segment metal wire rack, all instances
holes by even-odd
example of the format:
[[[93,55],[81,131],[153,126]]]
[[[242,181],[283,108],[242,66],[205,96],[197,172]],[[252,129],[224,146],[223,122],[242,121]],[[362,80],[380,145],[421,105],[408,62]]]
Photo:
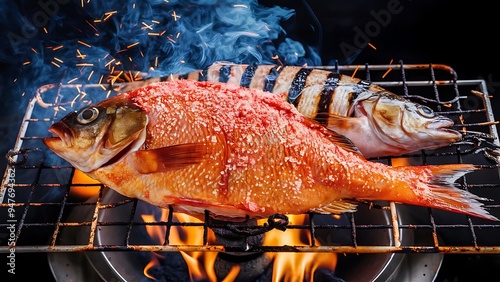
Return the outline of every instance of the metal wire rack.
[[[8,252],[12,247],[18,252],[138,251],[295,252],[382,253],[500,253],[500,223],[426,208],[384,202],[362,203],[359,212],[338,216],[307,214],[302,223],[283,215],[276,215],[266,220],[250,221],[243,225],[212,220],[207,213],[203,220],[179,220],[173,208],[163,210],[117,194],[100,184],[78,179],[79,171],[46,149],[40,138],[48,136],[48,127],[71,111],[115,94],[121,84],[74,84],[61,82],[40,87],[29,102],[14,146],[7,156],[9,165],[5,169],[0,192],[0,231],[10,233],[0,237],[0,252]],[[453,119],[457,129],[464,133],[464,141],[439,149],[422,151],[399,157],[384,157],[371,160],[392,165],[412,165],[458,163],[470,163],[482,165],[484,169],[469,174],[458,181],[460,186],[482,197],[492,199],[485,204],[493,215],[500,217],[500,185],[497,148],[500,144],[487,86],[483,79],[459,80],[454,70],[446,65],[424,64],[401,64],[394,65],[354,65],[322,67],[369,80],[391,91],[416,102],[422,103]],[[211,235],[214,229],[224,229],[243,237],[258,236],[276,229],[283,233],[296,229],[309,234],[310,239],[307,243],[296,245],[269,245],[246,243],[239,246],[213,242]],[[203,229],[199,243],[178,244],[171,241],[171,233],[174,228],[182,228],[187,232],[192,228]],[[163,231],[162,240],[144,240],[144,229],[150,226],[160,227]],[[145,213],[152,213],[154,220],[147,220],[140,216]],[[384,238],[379,240],[368,240],[373,237]]]

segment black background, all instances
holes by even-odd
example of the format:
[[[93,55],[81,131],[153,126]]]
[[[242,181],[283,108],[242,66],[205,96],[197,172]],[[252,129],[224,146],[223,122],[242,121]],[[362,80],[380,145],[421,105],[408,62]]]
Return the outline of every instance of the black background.
[[[454,1],[330,1],[326,0],[306,1],[259,1],[265,5],[278,5],[297,9],[297,15],[285,23],[289,35],[306,44],[316,47],[325,65],[336,59],[341,63],[364,64],[387,64],[392,60],[396,62],[426,64],[430,63],[449,65],[457,71],[459,79],[473,79],[482,78],[486,80],[497,119],[500,114],[500,73],[498,66],[500,57],[498,44],[499,36],[498,10],[493,7],[493,2],[477,0],[458,3]],[[436,281],[485,281],[497,275],[500,264],[500,257],[496,255],[446,255],[444,261]],[[366,46],[352,62],[347,60],[340,47],[342,42],[353,43],[356,27],[363,29],[369,22],[374,20],[373,14],[387,9],[388,5],[396,5],[402,8],[402,13],[392,14],[390,19],[377,35],[370,38],[370,42],[378,49],[376,50]],[[13,147],[23,112],[12,105],[10,89],[2,86],[0,116],[0,152],[3,156],[6,150]],[[19,254],[17,264],[17,279],[51,277],[44,254],[38,254],[30,256]],[[4,78],[19,62],[0,62]],[[3,262],[0,267],[1,275],[5,274]],[[5,168],[5,161],[2,157],[1,165]],[[3,79],[3,86],[9,84]]]

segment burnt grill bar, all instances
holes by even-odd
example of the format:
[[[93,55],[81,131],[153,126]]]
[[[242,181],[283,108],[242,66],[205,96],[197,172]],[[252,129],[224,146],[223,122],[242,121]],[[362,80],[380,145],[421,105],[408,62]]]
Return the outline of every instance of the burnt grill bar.
[[[341,221],[329,216],[308,213],[304,224],[283,223],[281,215],[259,224],[253,223],[244,226],[212,220],[207,212],[202,222],[179,222],[174,219],[175,210],[169,207],[167,220],[144,221],[137,220],[139,201],[134,199],[111,201],[106,196],[112,191],[100,184],[81,183],[73,180],[75,169],[57,158],[45,152],[41,138],[48,136],[47,127],[70,111],[90,103],[92,99],[86,96],[103,98],[119,88],[119,84],[112,85],[88,84],[60,84],[41,86],[28,105],[14,147],[8,156],[9,165],[4,174],[0,196],[0,209],[4,215],[10,207],[16,209],[16,252],[142,251],[147,252],[209,251],[214,252],[324,252],[351,253],[421,253],[500,254],[500,244],[487,239],[500,237],[500,227],[498,223],[429,209],[409,207],[390,202],[360,204],[370,212],[389,217],[388,223],[368,223],[357,213],[345,214],[345,220]],[[444,65],[407,65],[402,63],[393,65],[335,66],[321,67],[368,80],[412,100],[430,105],[440,114],[448,116],[456,121],[456,128],[464,133],[464,140],[446,148],[419,152],[395,158],[386,157],[373,160],[391,164],[403,158],[412,165],[444,163],[472,163],[483,166],[484,170],[478,173],[479,178],[490,177],[486,183],[474,180],[472,176],[462,177],[458,185],[476,194],[486,195],[495,201],[485,203],[493,214],[500,216],[500,185],[498,165],[491,162],[484,152],[497,149],[500,144],[485,80],[458,80],[457,75],[451,67]],[[212,244],[208,238],[210,232],[217,229],[251,235],[275,229],[290,230],[297,229],[309,233],[311,240],[309,245],[266,245],[247,243],[245,247],[221,243]],[[170,239],[172,228],[180,227],[187,228],[203,228],[202,244],[172,245]],[[136,244],[135,231],[146,226],[165,227],[165,235],[160,244]],[[99,233],[108,228],[123,228],[123,236],[118,243],[99,242]],[[390,244],[380,245],[363,242],[366,232],[380,232],[388,233],[393,239]],[[95,197],[84,199],[74,193],[75,188],[97,188]],[[126,211],[126,216],[119,220],[104,220],[101,214],[115,210]],[[402,241],[402,234],[409,232],[425,237],[424,243]],[[347,240],[339,241],[335,238],[326,240],[322,236],[340,231],[349,234]],[[5,192],[9,186],[16,190],[16,203],[5,202]],[[82,237],[69,242],[63,239],[70,229]],[[465,239],[456,242],[448,239],[456,234]],[[86,217],[75,219],[70,217],[76,213],[85,213]],[[1,220],[0,228],[7,228],[11,223]],[[9,252],[9,246],[1,245],[0,252]],[[11,178],[10,170],[15,170],[15,179]],[[34,236],[40,237],[35,242],[28,239]],[[471,102],[476,108],[472,107],[464,102]],[[420,216],[415,218],[407,214]]]

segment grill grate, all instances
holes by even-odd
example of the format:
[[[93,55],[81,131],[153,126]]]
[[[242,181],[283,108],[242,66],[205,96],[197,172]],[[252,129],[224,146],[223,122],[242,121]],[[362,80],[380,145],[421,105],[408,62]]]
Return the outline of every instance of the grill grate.
[[[391,253],[500,253],[500,223],[432,209],[383,202],[363,203],[357,213],[338,216],[306,214],[304,223],[297,223],[282,215],[242,226],[213,220],[206,215],[203,221],[193,220],[179,221],[173,209],[166,209],[167,218],[159,218],[162,209],[149,206],[143,202],[121,196],[99,184],[80,183],[75,176],[78,172],[70,165],[45,148],[40,138],[50,135],[47,128],[69,112],[117,93],[110,85],[62,83],[40,87],[28,104],[14,147],[7,156],[9,164],[5,170],[0,193],[0,229],[9,230],[12,235],[1,237],[0,252],[8,252],[15,240],[15,252],[135,251],[213,251],[286,252]],[[471,163],[484,166],[484,170],[473,172],[460,179],[459,185],[482,197],[493,199],[486,204],[493,215],[500,217],[500,182],[495,150],[500,143],[485,80],[459,80],[451,67],[444,65],[404,64],[395,65],[333,66],[327,68],[368,80],[414,101],[425,104],[437,112],[453,119],[457,129],[465,133],[463,141],[444,148],[423,151],[395,158],[385,157],[372,160],[392,165],[408,164],[413,165],[457,163]],[[310,243],[299,245],[252,245],[247,243],[241,246],[213,243],[209,237],[214,228],[228,229],[240,234],[253,235],[277,229],[287,233],[296,228],[310,234]],[[172,230],[178,227],[204,230],[199,243],[179,244],[170,243]],[[145,241],[143,230],[151,226],[158,226],[164,229],[164,239],[157,241]],[[155,220],[145,222],[140,216],[145,210],[156,213]],[[374,234],[390,239],[380,241],[366,240]],[[89,191],[95,195],[89,198],[78,193]],[[120,236],[105,237],[110,232]]]

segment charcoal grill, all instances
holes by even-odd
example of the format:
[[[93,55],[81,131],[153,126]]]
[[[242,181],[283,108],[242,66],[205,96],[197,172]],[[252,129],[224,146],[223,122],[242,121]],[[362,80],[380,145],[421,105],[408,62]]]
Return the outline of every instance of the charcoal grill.
[[[343,215],[347,220],[343,222],[324,221],[320,215],[310,214],[304,224],[287,223],[280,215],[265,222],[242,228],[231,224],[221,224],[211,219],[207,213],[203,222],[179,222],[171,219],[152,222],[138,221],[136,215],[140,201],[127,198],[109,201],[108,189],[100,184],[83,184],[72,181],[76,169],[45,148],[41,139],[49,135],[47,128],[71,111],[115,94],[126,83],[114,77],[111,84],[74,84],[69,80],[40,87],[29,102],[14,146],[7,156],[9,164],[4,173],[0,194],[0,216],[15,214],[14,218],[5,218],[0,221],[0,227],[3,231],[11,224],[15,224],[15,251],[21,253],[88,253],[125,251],[156,252],[200,251],[221,252],[333,252],[345,254],[480,254],[500,254],[500,223],[433,209],[403,205],[392,202],[373,202],[360,204],[375,214],[386,214],[389,219],[387,223],[365,222],[356,213]],[[410,165],[468,163],[483,166],[483,170],[473,172],[459,179],[460,187],[492,200],[485,204],[491,214],[500,218],[500,183],[496,150],[500,144],[486,83],[483,79],[461,80],[451,66],[436,64],[408,64],[400,63],[385,65],[338,65],[321,67],[368,80],[404,97],[431,107],[438,113],[449,117],[455,121],[455,127],[465,135],[463,141],[435,150],[425,150],[398,157],[384,157],[371,160],[391,165],[405,164]],[[262,233],[274,228],[285,230],[300,229],[308,232],[312,238],[310,246],[275,245],[271,246],[254,245],[232,246],[210,243],[207,238],[208,231],[214,228],[224,228],[250,234]],[[169,243],[170,229],[175,226],[196,227],[205,229],[199,245],[173,245]],[[137,229],[147,226],[165,226],[167,231],[163,241],[146,243],[133,237]],[[360,241],[361,234],[381,231],[391,235],[388,243]],[[99,233],[111,227],[124,231],[119,240],[99,240]],[[83,187],[97,190],[95,197],[88,199],[74,194],[73,190]],[[349,236],[346,240],[324,240],[320,235],[340,231]],[[102,216],[113,212],[118,209],[122,216],[118,219]],[[0,252],[7,253],[14,245],[3,243],[0,247]],[[65,234],[79,234],[75,240],[64,239]],[[84,211],[87,216],[76,218],[70,215]],[[402,234],[415,238],[420,240],[402,240]],[[9,188],[15,189],[15,198],[9,196]],[[169,209],[171,215],[176,210]]]

